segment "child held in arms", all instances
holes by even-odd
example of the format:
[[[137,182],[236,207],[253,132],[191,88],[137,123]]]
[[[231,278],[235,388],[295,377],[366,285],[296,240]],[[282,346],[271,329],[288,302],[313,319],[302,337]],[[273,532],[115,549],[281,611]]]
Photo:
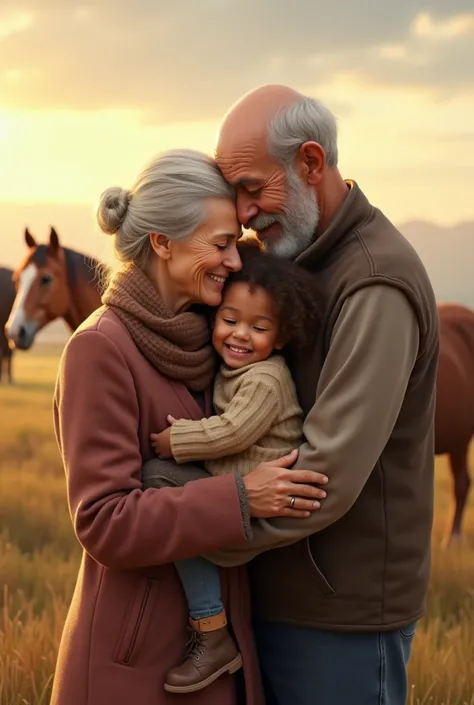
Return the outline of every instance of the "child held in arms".
[[[319,329],[321,305],[313,277],[293,263],[269,254],[262,253],[256,243],[251,241],[238,246],[243,266],[239,272],[232,274],[225,286],[222,302],[216,313],[213,329],[213,346],[223,360],[214,385],[214,405],[217,415],[197,421],[169,418],[170,427],[161,433],[152,434],[152,445],[161,458],[173,458],[179,463],[205,460],[205,470],[212,475],[235,472],[245,475],[250,472],[262,461],[274,461],[301,445],[303,419],[292,378],[283,353],[295,347],[304,347],[312,342]],[[187,598],[193,635],[191,646],[183,663],[167,673],[165,689],[175,693],[195,692],[207,686],[223,674],[236,672],[242,665],[241,656],[229,631],[221,596],[218,568],[203,557],[180,560],[175,564]]]

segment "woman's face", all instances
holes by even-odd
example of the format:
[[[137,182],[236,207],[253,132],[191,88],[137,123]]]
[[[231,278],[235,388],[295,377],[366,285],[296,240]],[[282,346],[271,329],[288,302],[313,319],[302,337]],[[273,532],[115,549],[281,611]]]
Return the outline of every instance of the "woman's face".
[[[235,205],[230,199],[220,198],[209,198],[206,203],[206,218],[197,230],[184,240],[167,241],[167,252],[157,252],[166,268],[167,274],[168,290],[166,298],[174,300],[174,311],[182,310],[193,304],[199,303],[215,307],[220,305],[224,284],[231,272],[240,270],[242,265],[236,246],[237,241],[241,234],[241,227],[237,219]]]

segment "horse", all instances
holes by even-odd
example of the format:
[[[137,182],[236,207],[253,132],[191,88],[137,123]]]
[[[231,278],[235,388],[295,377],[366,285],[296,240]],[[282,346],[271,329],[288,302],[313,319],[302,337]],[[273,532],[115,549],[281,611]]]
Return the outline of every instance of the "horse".
[[[468,497],[471,482],[469,473],[468,456],[470,442],[474,434],[474,311],[457,304],[439,304],[438,309],[440,332],[440,347],[438,368],[435,422],[435,455],[448,455],[452,478],[454,503],[450,526],[444,540],[444,545],[459,541],[462,536],[462,520]]]
[[[101,304],[99,279],[97,275],[98,262],[72,250],[61,246],[55,229],[51,227],[49,245],[38,245],[29,231],[25,229],[25,241],[29,251],[23,263],[12,276],[17,285],[17,292],[6,329],[7,335],[15,347],[25,350],[30,348],[39,330],[54,319],[62,317],[73,332]],[[440,346],[437,383],[435,425],[435,455],[448,455],[453,482],[454,509],[449,531],[445,540],[446,544],[461,538],[463,516],[470,488],[468,461],[469,444],[474,434],[474,311],[457,304],[439,304]]]
[[[95,310],[101,305],[99,264],[96,260],[61,245],[56,230],[51,226],[49,244],[38,244],[26,227],[24,237],[28,250],[26,258],[14,273],[13,278],[16,284],[16,295],[8,322],[5,328],[7,336],[14,347],[23,350],[30,349],[38,332],[46,325],[56,319],[62,318],[72,332]]]
[[[13,382],[12,365],[13,350],[9,345],[4,329],[11,312],[15,297],[15,286],[13,280],[13,272],[11,269],[0,267],[0,384],[3,379],[3,372],[6,372],[7,379],[10,384]]]

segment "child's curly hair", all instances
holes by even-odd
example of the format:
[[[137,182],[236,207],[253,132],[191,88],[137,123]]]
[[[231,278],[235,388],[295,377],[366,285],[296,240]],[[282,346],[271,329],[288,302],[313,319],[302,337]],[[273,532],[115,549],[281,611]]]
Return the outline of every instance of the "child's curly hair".
[[[317,288],[314,277],[305,270],[289,261],[271,254],[263,253],[257,240],[250,238],[239,242],[237,246],[243,265],[241,270],[232,274],[227,281],[226,287],[238,282],[248,283],[251,289],[259,287],[266,291],[272,299],[276,315],[288,345],[292,347],[305,347],[313,341],[320,330],[323,307],[322,295]]]

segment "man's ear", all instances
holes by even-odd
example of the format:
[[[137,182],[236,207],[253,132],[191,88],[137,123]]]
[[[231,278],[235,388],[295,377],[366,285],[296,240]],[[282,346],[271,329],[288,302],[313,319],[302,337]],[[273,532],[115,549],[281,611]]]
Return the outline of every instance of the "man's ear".
[[[307,141],[300,146],[298,155],[303,174],[303,179],[308,185],[317,186],[321,181],[326,165],[326,157],[325,152],[319,143],[312,141]]]
[[[168,260],[171,254],[169,246],[170,242],[168,238],[160,233],[153,232],[149,234],[150,244],[153,250],[160,258],[164,260]]]

